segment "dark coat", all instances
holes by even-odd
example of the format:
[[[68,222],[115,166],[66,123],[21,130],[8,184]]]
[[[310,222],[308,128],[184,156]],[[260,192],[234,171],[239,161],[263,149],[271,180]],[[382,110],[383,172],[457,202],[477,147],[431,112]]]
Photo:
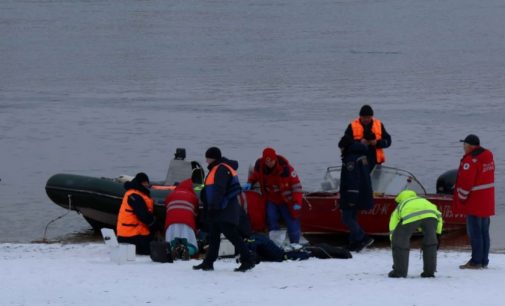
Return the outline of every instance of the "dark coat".
[[[373,193],[366,154],[367,154],[367,147],[361,143],[355,142],[344,150],[342,156],[342,166],[340,184],[340,209],[358,208],[360,210],[370,210],[373,206]]]
[[[220,204],[232,187],[232,175],[226,166],[217,166],[221,163],[225,163],[232,167],[234,170],[238,170],[238,162],[233,160],[229,160],[224,157],[212,163],[208,167],[209,171],[216,166],[220,167],[216,171],[212,198],[214,203],[208,203],[205,188],[200,192],[201,200],[204,205],[204,210],[206,214],[206,221],[210,223],[221,222],[230,223],[235,225],[239,225],[240,207],[237,197],[230,198],[225,208],[220,210]]]

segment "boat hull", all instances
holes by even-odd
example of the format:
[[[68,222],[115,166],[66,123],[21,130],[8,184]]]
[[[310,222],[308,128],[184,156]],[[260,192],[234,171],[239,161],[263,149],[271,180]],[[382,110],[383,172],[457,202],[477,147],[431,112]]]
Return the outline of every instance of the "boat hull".
[[[342,232],[348,232],[348,230],[342,222],[341,212],[339,208],[339,193],[321,193],[309,193],[304,195],[304,204],[302,210],[301,222],[302,232],[314,234],[326,233],[326,234]],[[367,211],[361,211],[358,215],[358,221],[366,233],[370,235],[389,235],[389,219],[393,211],[397,207],[393,196],[388,196],[374,195],[374,208]],[[443,215],[444,221],[444,231],[461,230],[465,228],[466,221],[464,215],[454,213],[452,207],[452,196],[435,194],[424,196],[433,203],[436,204]]]
[[[47,194],[52,201],[63,208],[75,210],[84,216],[93,228],[98,229],[103,227],[116,228],[117,217],[125,190],[122,183],[115,179],[90,177],[70,174],[56,174],[49,179],[45,188]],[[349,232],[342,221],[339,205],[339,192],[316,192],[314,193],[305,193],[302,207],[301,224],[302,232],[309,234],[327,234]],[[358,220],[365,232],[371,235],[387,235],[389,231],[389,218],[396,206],[393,196],[374,195],[374,208],[368,211],[359,212]],[[432,202],[438,206],[444,217],[444,231],[465,229],[465,215],[453,213],[451,195],[426,195],[426,197]],[[165,212],[163,201],[170,191],[166,189],[152,188],[151,193],[155,203],[155,216],[161,226],[164,222]]]
[[[122,183],[110,178],[100,178],[68,174],[56,174],[47,181],[45,189],[48,196],[54,203],[64,208],[74,210],[82,214],[91,226],[96,229],[104,227],[115,228],[117,223],[117,217],[125,190]],[[151,193],[155,203],[155,214],[159,222],[163,223],[165,212],[163,201],[170,190],[152,190]]]

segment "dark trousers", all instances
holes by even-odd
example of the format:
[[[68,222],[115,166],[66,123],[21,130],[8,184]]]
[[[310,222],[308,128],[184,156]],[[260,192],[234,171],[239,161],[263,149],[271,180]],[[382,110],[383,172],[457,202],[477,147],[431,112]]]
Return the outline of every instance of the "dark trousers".
[[[467,217],[467,231],[470,241],[472,249],[472,254],[471,263],[476,264],[480,264],[484,266],[487,266],[489,262],[490,238],[489,230],[490,226],[490,217],[480,217],[469,215]]]
[[[410,241],[412,234],[416,232],[418,228],[421,228],[423,235],[422,247],[423,253],[423,271],[428,274],[434,274],[436,270],[437,254],[437,245],[438,243],[436,231],[438,222],[436,218],[427,218],[410,223],[398,225],[393,232],[392,237],[393,269],[399,276],[406,277],[408,272]]]
[[[247,247],[243,239],[238,230],[237,226],[231,223],[221,222],[214,222],[209,225],[209,246],[204,262],[208,264],[211,264],[218,259],[219,250],[221,239],[221,233],[234,245],[235,249],[240,255],[241,261],[242,263],[251,262],[251,256]]]
[[[360,242],[365,238],[365,234],[361,227],[357,221],[358,208],[346,208],[341,210],[342,212],[342,221],[347,227],[350,231],[349,240],[350,244],[354,244]]]
[[[150,253],[150,243],[153,239],[152,240],[152,236],[145,236],[137,235],[139,236],[125,237],[117,237],[118,241],[118,242],[123,243],[134,244],[136,247],[136,254],[143,255],[149,255]]]

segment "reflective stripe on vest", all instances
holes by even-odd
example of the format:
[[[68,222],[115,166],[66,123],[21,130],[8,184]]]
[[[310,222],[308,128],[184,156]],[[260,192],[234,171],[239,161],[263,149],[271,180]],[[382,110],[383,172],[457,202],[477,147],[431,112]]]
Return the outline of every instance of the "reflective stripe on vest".
[[[140,196],[144,201],[149,212],[153,213],[154,209],[154,201],[148,196],[134,189],[129,189],[125,194],[123,198],[121,206],[119,211],[117,223],[117,235],[123,237],[129,237],[141,235],[146,236],[150,234],[149,227],[140,221],[133,211],[128,203],[128,198],[134,194]]]
[[[414,217],[418,216],[423,214],[432,213],[438,218],[442,216],[441,214],[433,210],[422,210],[420,211],[414,212],[407,215],[402,218],[402,222]]]
[[[191,202],[182,200],[175,200],[168,203],[166,208],[166,212],[176,209],[190,210],[189,211],[194,215],[196,215],[195,208],[194,210],[194,206]]]
[[[470,190],[474,191],[487,189],[494,188],[494,183],[488,183],[490,184],[485,184],[479,185],[472,187],[472,189]]]
[[[364,129],[358,117],[352,123],[351,121],[351,126],[353,134],[354,140],[360,140],[364,138]],[[373,118],[371,132],[375,134],[377,142],[382,139],[382,125],[380,120]],[[376,147],[376,161],[379,165],[385,161],[385,157],[384,150]]]

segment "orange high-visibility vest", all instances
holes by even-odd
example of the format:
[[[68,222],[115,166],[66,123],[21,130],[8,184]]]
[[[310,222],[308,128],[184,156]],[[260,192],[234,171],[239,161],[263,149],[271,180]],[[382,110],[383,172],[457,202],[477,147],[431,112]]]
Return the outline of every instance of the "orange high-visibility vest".
[[[126,237],[138,236],[139,235],[148,236],[150,233],[149,227],[140,221],[135,214],[133,210],[128,203],[128,197],[134,194],[141,196],[145,203],[149,212],[153,213],[154,209],[154,201],[149,197],[138,191],[134,189],[130,189],[124,195],[118,216],[117,229],[117,236]]]
[[[206,197],[208,203],[212,203],[212,199],[214,194],[215,175],[219,166],[225,166],[230,172],[232,177],[222,203],[220,203],[219,209],[224,209],[227,205],[230,199],[237,196],[241,193],[242,189],[238,179],[238,175],[236,171],[229,165],[225,163],[220,163],[212,168],[205,180],[205,186],[204,190]]]
[[[359,141],[364,138],[364,129],[358,117],[351,124],[354,139]],[[380,120],[373,118],[371,131],[375,134],[377,142],[382,139],[382,125]],[[385,157],[384,150],[376,147],[376,163],[379,164],[383,163],[385,161]]]

